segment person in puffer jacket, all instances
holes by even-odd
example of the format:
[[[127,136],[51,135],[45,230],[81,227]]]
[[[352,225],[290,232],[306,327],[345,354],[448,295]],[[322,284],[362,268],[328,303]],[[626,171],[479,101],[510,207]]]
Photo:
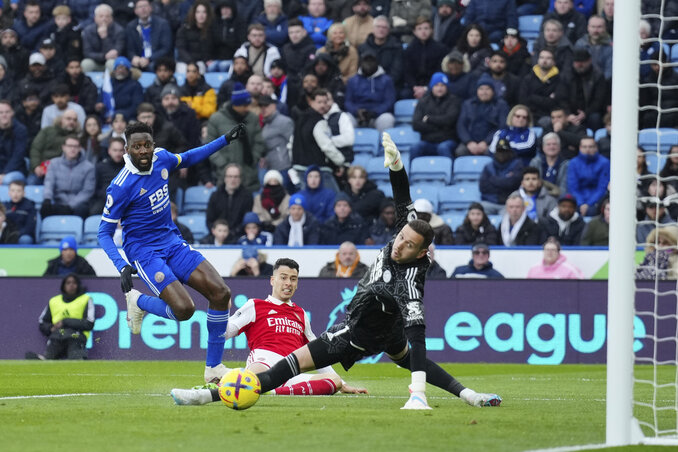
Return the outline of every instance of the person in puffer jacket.
[[[543,246],[543,259],[541,263],[530,268],[526,278],[535,279],[583,279],[583,274],[580,269],[568,262],[566,257],[560,253],[560,242],[554,237],[549,237]]]

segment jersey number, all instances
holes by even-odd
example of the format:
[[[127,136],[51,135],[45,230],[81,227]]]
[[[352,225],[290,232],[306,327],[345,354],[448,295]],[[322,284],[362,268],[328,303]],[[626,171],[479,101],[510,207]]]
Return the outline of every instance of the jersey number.
[[[148,198],[152,207],[156,204],[160,202],[167,196],[168,196],[168,184],[165,184],[162,188],[151,194]]]

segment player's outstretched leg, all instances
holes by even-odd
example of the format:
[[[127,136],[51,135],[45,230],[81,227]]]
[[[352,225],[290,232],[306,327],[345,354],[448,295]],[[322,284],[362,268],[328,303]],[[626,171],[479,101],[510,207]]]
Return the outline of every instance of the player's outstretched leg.
[[[208,299],[207,323],[208,337],[204,378],[207,383],[219,381],[229,370],[221,362],[224,350],[225,334],[228,323],[231,291],[213,266],[204,259],[191,274],[187,284],[199,292]]]
[[[144,311],[138,306],[138,300],[142,294],[138,290],[132,289],[129,292],[125,293],[127,308],[127,314],[126,318],[128,326],[132,333],[133,334],[139,334],[140,332],[144,315]]]

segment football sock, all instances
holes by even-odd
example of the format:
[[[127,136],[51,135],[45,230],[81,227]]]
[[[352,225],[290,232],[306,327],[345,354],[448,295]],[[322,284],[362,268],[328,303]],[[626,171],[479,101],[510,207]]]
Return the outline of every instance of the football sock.
[[[461,392],[465,387],[436,363],[427,358],[426,361],[426,381],[431,384],[447,391],[459,397]],[[409,352],[402,358],[394,362],[398,365],[409,370],[410,368],[410,353]]]
[[[297,357],[292,353],[281,360],[268,370],[262,373],[257,374],[261,384],[261,392],[264,393],[276,388],[291,378],[301,373]]]
[[[282,386],[275,389],[275,395],[330,395],[334,394],[337,390],[336,386],[331,379],[321,379],[319,380],[313,380],[302,382],[289,386]]]
[[[210,309],[207,310],[207,326],[208,334],[206,358],[206,366],[213,367],[219,365],[221,362],[223,354],[225,341],[225,334],[229,317],[229,312]]]
[[[145,311],[164,318],[176,320],[173,312],[169,306],[162,299],[142,294],[137,301],[139,308]]]
[[[210,393],[211,393],[212,401],[215,402],[220,401],[220,397],[219,394],[218,389],[209,389]]]

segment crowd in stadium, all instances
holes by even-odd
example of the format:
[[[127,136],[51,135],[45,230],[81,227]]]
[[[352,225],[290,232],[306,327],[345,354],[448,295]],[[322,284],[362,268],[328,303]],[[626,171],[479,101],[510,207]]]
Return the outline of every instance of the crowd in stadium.
[[[435,244],[542,245],[553,235],[564,245],[607,245],[614,0],[208,0],[52,0],[4,0],[0,16],[0,198],[0,243],[41,243],[40,226],[51,215],[70,215],[96,226],[106,200],[106,188],[125,164],[123,131],[128,123],[139,120],[153,126],[155,144],[177,154],[215,139],[240,122],[246,124],[247,137],[220,150],[198,165],[172,173],[169,186],[176,220],[185,238],[191,243],[252,245],[383,244],[390,240],[395,216],[388,178],[379,149],[379,133],[388,131],[400,148],[409,173],[418,214],[436,229]],[[649,174],[678,175],[678,132],[660,143],[665,154],[658,157],[656,140],[638,151],[638,209],[638,243],[644,243],[655,221],[674,222],[678,215],[675,205],[661,208],[655,201],[676,194],[678,182],[660,184]],[[641,105],[669,109],[678,106],[678,72],[658,64],[678,57],[678,47],[662,46],[656,38],[676,39],[678,22],[641,21]],[[639,128],[678,128],[678,113],[640,108]],[[643,13],[659,12],[661,1],[642,1]],[[678,11],[664,11],[664,16],[678,16]]]

